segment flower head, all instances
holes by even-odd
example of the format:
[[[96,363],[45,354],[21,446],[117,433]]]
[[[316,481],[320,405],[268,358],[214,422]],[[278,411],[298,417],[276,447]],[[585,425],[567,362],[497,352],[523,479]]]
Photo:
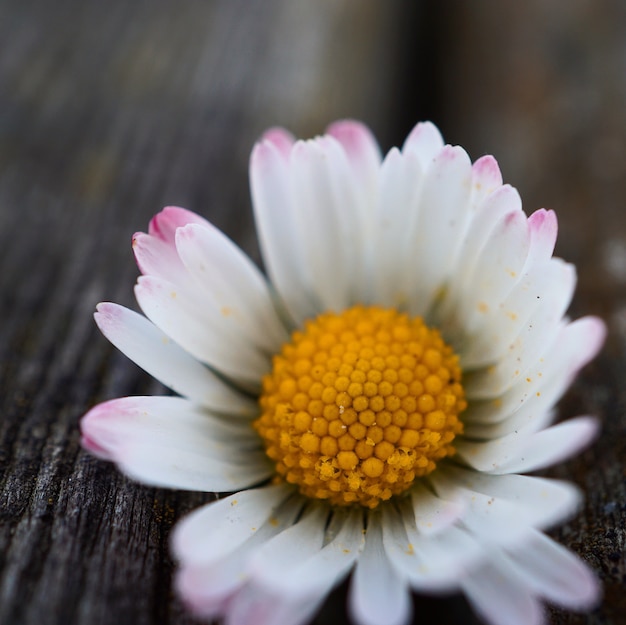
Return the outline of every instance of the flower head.
[[[576,284],[574,267],[552,256],[557,233],[555,213],[543,210],[525,216],[517,190],[503,183],[496,161],[488,155],[472,163],[463,148],[446,146],[432,123],[417,124],[403,146],[382,158],[375,140],[364,126],[350,121],[333,124],[324,137],[297,142],[285,130],[271,129],[253,149],[250,168],[253,203],[268,278],[227,238],[204,219],[182,208],[168,207],[151,220],[148,234],[136,233],[132,244],[141,273],[135,295],[146,317],[111,303],[99,304],[95,320],[110,342],[181,397],[137,397],[116,399],[94,407],[82,420],[83,445],[97,456],[115,462],[123,472],[149,485],[235,494],[197,510],[177,525],[172,545],[180,566],[175,586],[185,601],[199,615],[258,625],[304,623],[334,586],[351,571],[350,613],[358,625],[403,625],[410,617],[410,589],[434,594],[461,590],[488,624],[525,625],[542,622],[541,599],[574,609],[590,608],[598,598],[596,579],[578,558],[542,533],[574,512],[580,493],[568,483],[525,475],[573,455],[593,438],[597,422],[586,416],[554,425],[554,406],[580,368],[598,352],[604,337],[604,323],[590,316],[573,322],[564,317]]]

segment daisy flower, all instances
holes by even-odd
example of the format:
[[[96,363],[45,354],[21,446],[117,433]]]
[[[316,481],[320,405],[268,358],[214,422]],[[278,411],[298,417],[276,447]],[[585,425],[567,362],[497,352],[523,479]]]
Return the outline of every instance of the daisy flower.
[[[526,217],[517,190],[503,183],[496,161],[488,155],[472,163],[462,147],[446,145],[432,123],[417,124],[400,149],[392,149],[384,158],[369,130],[357,122],[341,121],[313,140],[297,141],[283,129],[270,129],[252,151],[250,170],[253,205],[267,277],[228,238],[199,215],[171,206],[152,218],[148,233],[135,234],[132,245],[141,273],[134,292],[145,317],[112,303],[99,304],[95,319],[104,335],[134,362],[177,393],[179,397],[126,397],[99,404],[82,418],[82,445],[96,456],[113,462],[126,474],[148,485],[234,494],[196,510],[175,527],[171,546],[179,564],[175,585],[184,602],[200,617],[225,619],[227,624],[294,625],[310,620],[332,588],[351,572],[348,612],[358,625],[404,625],[411,617],[410,592],[441,594],[461,591],[486,624],[530,625],[544,622],[543,601],[576,610],[590,609],[598,599],[597,579],[576,556],[549,538],[543,531],[574,513],[581,497],[570,483],[526,475],[573,455],[592,440],[598,425],[586,415],[555,424],[555,405],[581,367],[597,354],[605,335],[604,324],[593,316],[571,321],[564,316],[575,286],[575,268],[552,255],[557,233],[555,213],[541,209]]]

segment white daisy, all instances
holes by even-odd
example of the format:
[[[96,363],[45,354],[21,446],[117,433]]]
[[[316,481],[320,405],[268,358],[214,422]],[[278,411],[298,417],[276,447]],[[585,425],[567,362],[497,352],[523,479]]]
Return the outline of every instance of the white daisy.
[[[94,407],[82,420],[83,446],[145,484],[193,490],[237,493],[190,514],[174,530],[173,549],[180,564],[175,587],[192,610],[203,617],[224,617],[228,624],[285,625],[306,623],[340,579],[352,572],[349,600],[351,618],[360,625],[404,625],[411,617],[410,591],[439,594],[462,591],[487,624],[530,625],[543,622],[542,600],[573,609],[589,609],[599,597],[595,577],[577,557],[548,538],[542,531],[574,513],[580,492],[569,483],[525,475],[571,456],[594,438],[596,420],[582,416],[553,426],[555,404],[580,368],[598,352],[604,337],[604,323],[590,316],[573,322],[564,317],[575,286],[575,268],[552,256],[557,230],[555,214],[541,209],[526,218],[516,189],[503,184],[496,161],[488,155],[472,163],[463,148],[446,146],[432,123],[418,124],[402,146],[383,157],[366,127],[349,121],[333,124],[324,137],[298,142],[284,130],[271,129],[253,149],[250,174],[254,208],[268,280],[231,241],[200,216],[180,208],[167,207],[150,222],[149,234],[136,234],[132,244],[141,271],[135,294],[146,317],[109,302],[99,305],[95,320],[106,337],[136,363],[181,396],[119,398]]]

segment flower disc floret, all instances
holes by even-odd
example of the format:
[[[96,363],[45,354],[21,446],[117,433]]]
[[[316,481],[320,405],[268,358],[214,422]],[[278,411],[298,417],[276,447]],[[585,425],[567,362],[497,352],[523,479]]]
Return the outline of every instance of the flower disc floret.
[[[294,332],[290,340],[274,358],[272,372],[264,377],[260,401],[261,415],[253,424],[265,442],[267,456],[275,462],[278,479],[297,485],[304,496],[326,500],[335,505],[359,504],[371,508],[409,488],[416,478],[432,472],[440,459],[454,454],[453,439],[463,431],[459,415],[466,407],[458,357],[435,329],[429,328],[420,317],[412,318],[393,309],[355,306],[339,314],[325,313],[307,322],[303,330]]]

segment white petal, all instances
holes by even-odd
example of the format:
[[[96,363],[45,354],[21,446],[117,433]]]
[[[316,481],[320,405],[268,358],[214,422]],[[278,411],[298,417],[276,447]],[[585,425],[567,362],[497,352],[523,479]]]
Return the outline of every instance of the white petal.
[[[323,505],[315,505],[306,510],[301,520],[266,543],[255,553],[248,566],[248,572],[252,579],[269,591],[275,590],[281,587],[281,578],[287,570],[294,568],[300,563],[313,556],[322,549],[327,519],[329,514],[329,508]]]
[[[195,286],[205,291],[208,297],[208,304],[218,313],[222,315],[224,324],[229,323],[249,341],[273,354],[288,337],[285,329],[280,321],[273,305],[267,284],[259,271],[245,254],[231,241],[216,228],[191,224],[177,230],[176,236],[176,246],[184,266],[195,280]]]
[[[360,200],[345,154],[336,141],[330,137],[323,137],[319,139],[296,143],[291,154],[290,171],[293,182],[293,196],[300,226],[292,236],[297,237],[296,245],[311,273],[315,298],[324,310],[341,311],[352,303],[361,299],[359,285],[364,283],[363,253],[365,208]]]
[[[491,340],[507,350],[495,365],[478,371],[469,376],[466,381],[467,396],[471,399],[483,399],[500,395],[524,377],[526,372],[535,365],[546,349],[546,345],[554,341],[563,326],[562,317],[571,299],[575,283],[574,267],[555,259],[543,268],[543,278],[534,283],[523,280],[517,285],[502,306],[499,320],[503,323],[506,317],[510,319],[508,332],[496,319],[492,329],[479,334],[471,344],[463,347],[464,363],[465,368],[484,359],[481,350],[490,351],[484,346]],[[520,332],[513,338],[511,330]]]
[[[351,303],[366,303],[374,300],[380,302],[374,296],[376,292],[372,283],[373,269],[376,265],[373,241],[379,236],[372,216],[379,193],[379,184],[381,160],[380,148],[370,130],[362,124],[351,120],[344,120],[332,124],[327,130],[327,134],[339,142],[345,155],[348,172],[340,172],[338,180],[350,190],[339,201],[338,213],[342,231],[340,245],[344,245],[352,238],[360,239],[357,244],[351,241],[344,255],[353,265],[348,274],[351,297]],[[345,170],[344,162],[340,162],[338,169]],[[335,189],[339,186],[335,181]]]
[[[108,303],[100,303],[97,308],[95,319],[102,333],[125,355],[155,378],[173,390],[216,411],[252,418],[258,411],[258,405],[248,397],[233,389],[175,343],[165,334],[143,316],[116,304]]]
[[[172,539],[172,546],[175,556],[186,564],[214,562],[234,550],[241,544],[257,533],[260,527],[271,518],[274,512],[292,493],[292,489],[284,485],[277,485],[242,491],[197,509],[180,521],[176,526]],[[277,521],[271,525],[282,530],[281,524]]]
[[[286,492],[287,500],[277,502],[271,487],[263,489],[262,495],[254,500],[248,510],[241,514],[243,507],[239,507],[252,491],[244,491],[227,499],[231,505],[237,500],[235,512],[218,506],[218,510],[207,512],[205,508],[212,508],[217,504],[212,504],[193,513],[181,522],[182,527],[176,526],[173,537],[173,548],[182,565],[175,580],[177,590],[186,603],[194,613],[206,617],[219,617],[227,611],[227,600],[247,582],[246,568],[249,560],[260,546],[293,524],[305,504],[303,498],[289,495],[292,490],[279,485]]]
[[[119,452],[118,467],[134,479],[148,485],[160,487],[207,492],[226,492],[248,487],[263,482],[272,475],[273,469],[262,452],[251,452],[243,456],[234,454],[228,461],[216,458],[208,457],[197,451],[191,452],[185,445],[181,445],[182,449],[173,449],[167,445],[149,445],[124,449]]]
[[[419,203],[424,180],[424,171],[416,155],[410,152],[405,154],[394,148],[386,156],[380,171],[379,190],[373,216],[372,245],[375,257],[371,267],[372,281],[372,301],[402,307],[406,306],[408,294],[413,287],[408,277],[413,274],[407,264],[407,259],[417,235],[417,227],[420,211],[426,209]],[[393,275],[394,280],[388,279]]]
[[[412,152],[418,157],[424,168],[428,167],[444,146],[444,141],[437,127],[430,122],[420,122],[412,130],[405,141],[402,150],[404,153]]]
[[[492,554],[492,561],[464,578],[462,582],[462,588],[473,607],[489,625],[541,625],[544,621],[544,616],[542,608],[536,598],[517,573],[515,569],[502,557]]]
[[[338,533],[318,551],[307,557],[294,559],[287,563],[283,562],[273,571],[266,571],[269,558],[262,564],[263,570],[257,581],[269,591],[284,596],[307,599],[325,596],[351,568],[363,546],[363,516],[360,510],[354,509],[345,513],[335,510],[331,523],[336,522],[339,526]],[[271,560],[275,557],[274,547],[268,546],[266,555],[271,554]]]
[[[457,448],[460,457],[477,470],[496,474],[528,472],[544,468],[571,456],[589,444],[598,432],[598,424],[593,417],[577,417],[536,433],[518,432],[487,442],[475,442],[464,440],[458,441]]]
[[[452,265],[462,270],[459,259],[463,252],[467,252],[469,244],[467,232],[471,227],[479,212],[483,212],[488,199],[502,187],[502,176],[497,162],[493,156],[487,155],[480,158],[472,164],[471,177],[471,190],[468,208],[469,223],[467,225],[466,232],[459,248],[455,252],[453,258]],[[455,289],[464,284],[457,281],[457,271],[455,270],[452,280],[455,284]]]
[[[478,301],[472,304],[475,310],[467,313],[473,327],[456,343],[463,355],[462,364],[466,371],[476,370],[468,384],[473,398],[480,398],[488,394],[493,395],[510,387],[511,382],[506,376],[511,374],[511,365],[518,372],[512,383],[519,380],[522,360],[518,360],[519,352],[528,345],[524,340],[530,329],[530,338],[541,335],[544,348],[557,334],[559,322],[565,309],[556,302],[554,296],[562,294],[561,302],[566,300],[573,291],[575,276],[570,267],[555,262],[536,268],[515,285],[509,295],[503,300],[486,302]],[[536,317],[543,312],[544,318]]]
[[[257,144],[253,150],[250,161],[250,180],[254,214],[264,261],[269,275],[294,323],[298,326],[302,320],[313,315],[320,309],[319,304],[314,301],[312,293],[313,282],[310,268],[306,263],[306,259],[298,248],[301,239],[307,233],[301,233],[297,212],[298,207],[294,207],[288,156],[271,141],[266,139]]]
[[[479,334],[463,348],[464,367],[473,367],[490,363],[506,352],[508,345],[517,336],[541,297],[541,285],[547,281],[546,264],[549,273],[554,274],[554,267],[548,266],[556,235],[556,225],[552,212],[538,211],[528,219],[521,209],[521,202],[514,189],[503,187],[502,191],[493,196],[493,200],[509,195],[515,199],[516,210],[497,216],[479,254],[471,263],[471,268],[460,267],[463,275],[448,306],[456,312],[457,324],[463,325],[463,332],[471,336]],[[562,280],[560,274],[550,278],[558,283]],[[518,296],[506,297],[515,288]],[[554,288],[549,283],[545,293],[549,293]],[[467,264],[468,258],[464,257],[461,264]],[[540,291],[533,294],[528,293],[534,289]],[[539,288],[533,285],[538,282]]]
[[[307,623],[323,602],[324,597],[303,600],[289,596],[276,595],[252,584],[247,584],[229,602],[226,613],[225,625],[303,625]]]
[[[456,254],[453,272],[449,279],[444,298],[438,307],[436,321],[450,342],[458,345],[464,338],[464,317],[467,313],[467,306],[463,307],[464,298],[472,295],[468,287],[470,277],[474,272],[478,260],[493,230],[502,222],[517,213],[521,213],[521,200],[516,190],[508,185],[503,185],[490,194],[474,209],[464,237]]]
[[[270,368],[269,358],[242,337],[238,336],[226,318],[198,299],[198,294],[193,295],[163,280],[150,276],[142,276],[138,280],[135,290],[136,297],[142,309],[148,318],[187,351],[200,360],[210,365],[227,376],[252,388],[258,388],[262,377]]]
[[[475,560],[483,556],[483,552],[494,545],[516,545],[527,538],[533,523],[537,514],[533,511],[527,511],[513,502],[502,498],[492,497],[465,488],[451,480],[449,481],[440,474],[434,482],[438,491],[442,496],[464,500],[466,504],[466,511],[462,520],[462,525],[467,531],[474,543],[474,548],[479,547],[480,553],[470,551],[471,546],[468,542],[467,550],[470,557],[466,560],[471,567]]]
[[[490,475],[450,465],[440,470],[440,475],[433,480],[447,495],[455,490],[454,486],[461,491],[467,507],[463,522],[472,514],[480,518],[492,515],[499,516],[499,507],[503,501],[506,505],[505,510],[511,510],[511,521],[503,526],[503,532],[509,531],[508,525],[528,525],[534,527],[546,528],[571,516],[577,509],[581,498],[579,490],[572,484],[556,480],[522,475]],[[442,482],[442,476],[446,483]]]
[[[474,271],[479,256],[497,225],[504,220],[509,219],[511,215],[522,212],[522,204],[520,195],[515,188],[507,184],[496,187],[491,193],[487,194],[477,206],[459,255],[459,270],[468,274]],[[476,172],[474,168],[471,172],[475,181]],[[465,284],[465,275],[461,284]]]
[[[81,422],[84,446],[101,457],[115,462],[122,471],[139,481],[150,485],[204,491],[231,491],[258,483],[270,476],[272,469],[251,427],[240,421],[227,422],[184,399],[173,397],[129,397],[106,402],[95,407],[84,416]]]
[[[467,276],[465,284],[461,288],[465,295],[459,303],[460,312],[463,316],[464,332],[471,335],[482,327],[484,318],[489,317],[489,311],[495,312],[506,297],[520,280],[530,247],[530,239],[526,216],[519,210],[507,215],[496,224],[478,258],[471,274]],[[493,349],[481,358],[485,362],[489,362],[492,357]],[[464,353],[464,360],[468,361],[468,356]]]
[[[467,209],[470,200],[471,184],[471,163],[463,148],[446,146],[436,157],[426,174],[420,202],[424,207],[419,216],[412,252],[406,261],[407,267],[411,272],[409,276],[409,310],[412,314],[423,315],[430,309],[439,290],[443,287],[451,269],[451,263],[456,251],[460,247],[470,216]]]
[[[540,532],[534,532],[532,539],[519,548],[508,553],[517,571],[524,580],[525,584],[537,594],[556,604],[570,609],[589,610],[598,603],[600,592],[600,587],[596,577],[584,562],[571,552]]]
[[[348,522],[333,541],[323,548],[323,542],[329,510],[325,505],[316,505],[308,509],[301,520],[265,543],[252,556],[246,571],[250,578],[248,584],[235,596],[228,610],[227,623],[249,623],[253,617],[255,623],[283,625],[302,623],[316,610],[332,587],[349,569],[357,555],[362,538],[362,523]],[[353,520],[357,520],[358,513],[353,515]]]
[[[457,588],[459,578],[467,568],[473,566],[478,558],[482,557],[482,549],[480,544],[466,532],[458,527],[453,526],[437,534],[429,536],[420,535],[415,526],[413,511],[407,505],[398,510],[387,507],[383,509],[383,540],[386,553],[392,565],[398,573],[407,579],[411,586],[419,591],[434,593],[450,592]]]
[[[450,527],[462,517],[465,507],[463,503],[459,501],[447,501],[438,497],[432,492],[425,487],[423,483],[417,482],[411,490],[411,499],[415,517],[415,524],[418,532],[426,536],[432,536]]]
[[[463,416],[464,421],[469,424],[478,423],[482,424],[503,423],[500,435],[495,428],[489,437],[507,434],[518,428],[525,418],[531,419],[536,415],[541,415],[552,407],[566,389],[577,372],[596,355],[604,341],[606,330],[602,321],[593,317],[585,317],[568,324],[557,333],[554,340],[546,342],[546,351],[533,367],[527,371],[525,376],[503,395],[493,400],[479,401],[472,401]],[[508,417],[522,413],[514,419]]]
[[[510,417],[504,416],[503,421],[493,424],[486,424],[466,422],[463,435],[466,440],[480,441],[498,439],[522,431],[527,435],[548,428],[555,420],[557,415],[556,411],[547,409],[543,402],[553,403],[551,394],[545,393],[538,397],[532,398]],[[559,397],[562,390],[557,388]]]
[[[400,576],[390,564],[383,544],[381,523],[379,514],[369,514],[368,525],[365,541],[365,546],[352,577],[349,596],[349,610],[351,615],[359,625],[404,625],[409,622],[412,610],[409,588],[404,577]]]

